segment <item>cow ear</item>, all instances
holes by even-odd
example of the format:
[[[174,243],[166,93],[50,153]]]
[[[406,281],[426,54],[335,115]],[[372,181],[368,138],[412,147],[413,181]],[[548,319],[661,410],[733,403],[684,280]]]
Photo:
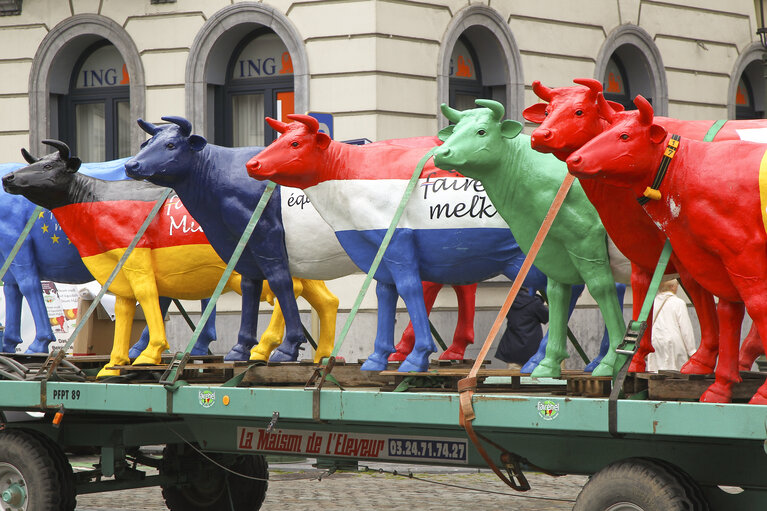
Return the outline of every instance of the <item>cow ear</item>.
[[[448,125],[448,126],[444,128],[438,132],[438,137],[442,142],[446,141],[449,136],[452,135],[453,131],[454,131],[455,125]]]
[[[506,119],[501,124],[501,134],[503,137],[511,139],[516,137],[521,132],[523,128],[522,124],[517,121]]]
[[[189,138],[189,144],[191,148],[195,151],[200,151],[207,145],[207,140],[203,137],[199,135],[191,135]]]
[[[650,128],[650,138],[652,142],[656,144],[664,142],[667,134],[667,130],[657,124],[653,124]]]
[[[80,167],[82,162],[81,161],[78,157],[70,157],[67,161],[66,170],[72,173],[77,172],[77,171]]]
[[[621,104],[613,101],[607,100],[607,104],[609,104],[615,112],[620,112],[625,110],[625,107]]]
[[[332,139],[326,134],[322,132],[318,132],[317,134],[316,132],[316,141],[319,148],[324,150],[325,149],[329,146]]]
[[[540,124],[544,122],[546,115],[545,110],[549,103],[537,103],[523,110],[523,117],[528,121],[538,124]]]

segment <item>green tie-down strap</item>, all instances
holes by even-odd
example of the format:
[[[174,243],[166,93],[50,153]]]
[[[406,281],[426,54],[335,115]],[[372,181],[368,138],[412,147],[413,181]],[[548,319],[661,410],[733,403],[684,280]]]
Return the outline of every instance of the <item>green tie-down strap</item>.
[[[670,240],[666,239],[665,243],[637,319],[629,322],[623,342],[616,350],[626,357],[613,382],[613,386],[608,403],[608,424],[610,434],[617,437],[621,436],[617,431],[617,401],[621,394],[624,381],[633,355],[645,331],[647,320],[660,284],[663,278],[672,250]]]
[[[361,288],[339,336],[336,340],[333,351],[329,357],[335,357],[339,351],[346,337],[363,299],[370,285],[393,235],[395,230],[426,163],[437,148],[435,147],[425,154],[416,167],[409,181],[401,200],[383,239],[381,244],[368,272]]]
[[[4,276],[20,249],[22,244],[29,234],[35,222],[44,210],[41,206],[36,206],[29,218],[24,228],[17,239],[11,251],[6,258],[0,270],[0,284],[2,284],[2,280]]]
[[[182,362],[195,345],[221,294],[244,250],[276,186],[274,182],[269,181],[241,237],[232,254],[222,275],[199,320],[192,336],[184,351],[175,353],[174,357],[162,377],[160,383],[165,385],[169,390],[173,390],[173,385],[176,381],[179,373],[183,368],[184,363]]]

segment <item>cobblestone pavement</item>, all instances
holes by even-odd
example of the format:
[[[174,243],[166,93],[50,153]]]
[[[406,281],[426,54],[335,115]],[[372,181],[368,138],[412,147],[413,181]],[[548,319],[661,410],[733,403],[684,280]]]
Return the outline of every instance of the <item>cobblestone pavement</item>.
[[[514,492],[488,470],[481,471],[466,469],[395,465],[380,463],[370,465],[371,469],[382,469],[386,472],[339,472],[332,474],[312,468],[309,463],[283,465],[272,463],[270,467],[270,483],[262,511],[345,511],[354,509],[387,510],[415,509],[419,511],[462,511],[466,509],[530,511],[570,511],[580,490],[587,480],[586,476],[566,476],[557,478],[535,473],[526,474],[533,489],[524,493]],[[77,496],[77,511],[161,510],[166,509],[159,487]],[[395,471],[406,475],[412,471],[413,478],[390,474]]]

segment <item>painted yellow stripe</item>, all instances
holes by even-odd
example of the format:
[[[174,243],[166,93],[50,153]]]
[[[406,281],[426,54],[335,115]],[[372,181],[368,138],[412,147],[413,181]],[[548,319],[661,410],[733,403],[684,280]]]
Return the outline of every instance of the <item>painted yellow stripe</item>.
[[[142,274],[153,270],[156,283],[160,295],[184,299],[198,299],[210,297],[224,270],[226,265],[218,256],[210,245],[188,245],[155,249],[136,247],[126,262],[122,272],[117,277],[110,287],[111,292],[124,296],[133,296],[133,291],[124,275],[125,271]],[[121,248],[112,250],[96,255],[82,258],[85,265],[99,282],[104,283],[126,249]],[[233,286],[227,286],[224,291],[233,290],[240,292],[240,276],[235,272],[232,277]]]
[[[767,151],[765,151],[759,167],[759,187],[761,211],[762,218],[765,231],[767,231]]]

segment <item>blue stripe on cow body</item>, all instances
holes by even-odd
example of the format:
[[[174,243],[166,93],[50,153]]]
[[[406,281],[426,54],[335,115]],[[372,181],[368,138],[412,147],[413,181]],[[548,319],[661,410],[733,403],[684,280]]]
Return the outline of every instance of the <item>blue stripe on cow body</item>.
[[[524,259],[524,255],[508,229],[478,228],[474,229],[397,229],[384,256],[384,262],[375,275],[376,279],[394,283],[387,264],[393,263],[407,265],[418,264],[421,280],[450,284],[470,284],[503,274],[511,278],[516,275]],[[368,271],[379,245],[385,234],[385,229],[361,231],[335,231],[339,241],[355,263],[364,271]],[[537,288],[545,288],[545,276],[534,267],[526,281],[526,285]],[[417,258],[417,263],[409,259],[413,249]]]

